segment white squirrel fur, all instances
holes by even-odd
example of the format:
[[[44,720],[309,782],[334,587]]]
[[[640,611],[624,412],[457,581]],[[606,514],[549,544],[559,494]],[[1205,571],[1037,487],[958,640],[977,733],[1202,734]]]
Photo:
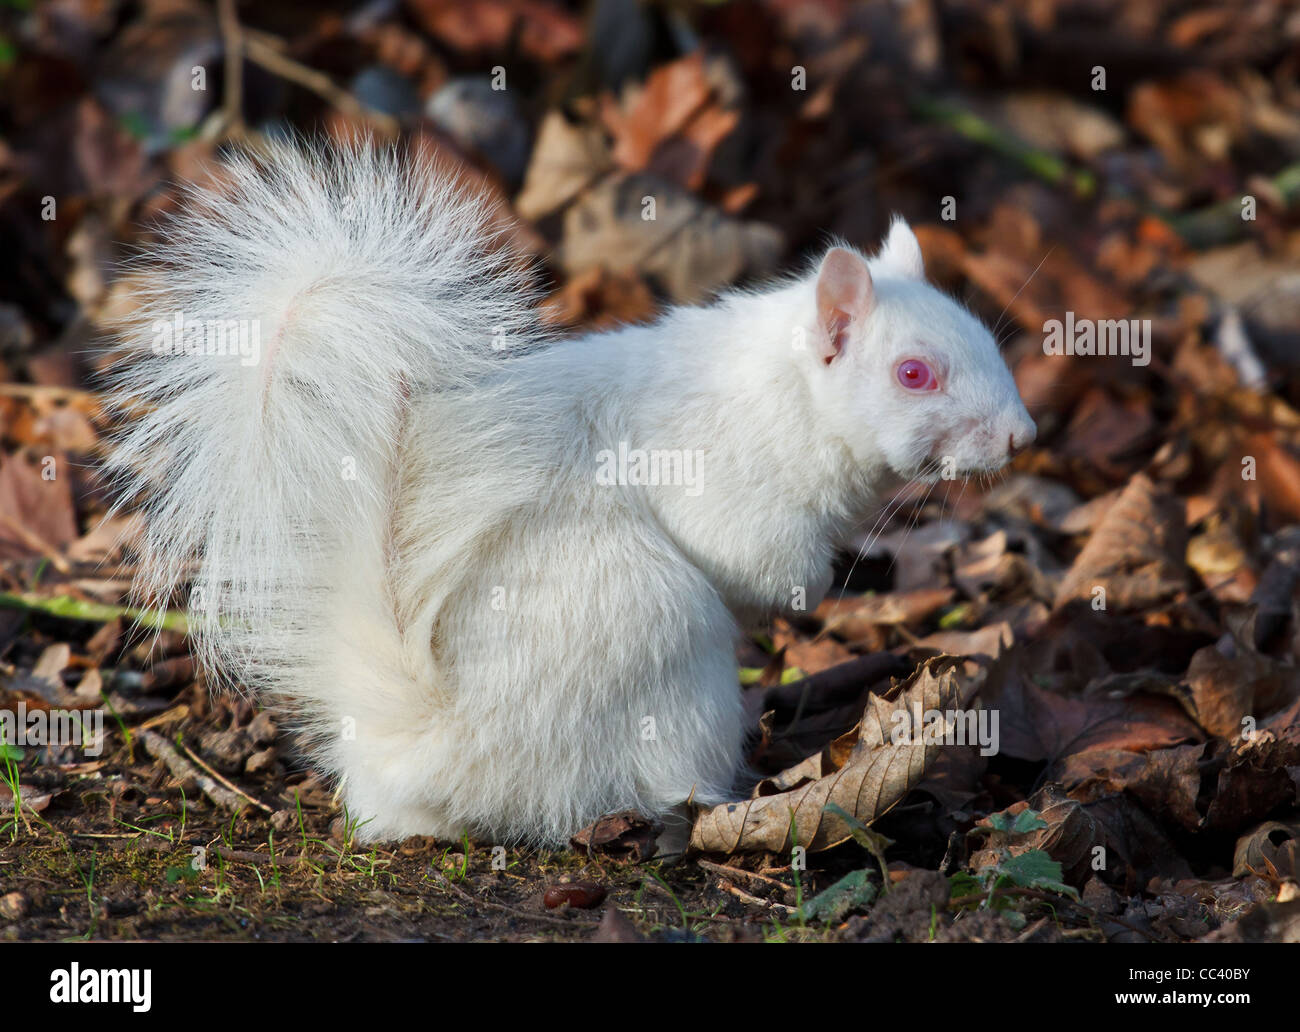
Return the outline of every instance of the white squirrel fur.
[[[317,766],[340,779],[346,807],[368,840],[420,835],[557,845],[603,813],[628,809],[664,815],[688,799],[708,804],[733,798],[745,737],[734,650],[739,624],[820,600],[830,585],[833,556],[890,491],[916,477],[935,479],[934,460],[947,455],[962,473],[997,469],[1034,431],[992,337],[972,315],[926,283],[915,236],[897,220],[880,254],[862,267],[862,308],[850,323],[842,352],[827,362],[816,269],[761,290],[730,293],[709,306],[674,309],[658,322],[555,343],[537,333],[527,272],[500,248],[486,212],[435,169],[365,144],[322,149],[282,143],[260,157],[231,158],[222,190],[197,194],[151,259],[128,340],[138,357],[118,375],[118,400],[138,414],[121,436],[109,466],[147,517],[139,592],[158,603],[189,581],[191,626],[203,664],[260,692],[287,715]],[[153,354],[153,326],[180,313],[189,319],[260,319],[262,353],[256,366],[228,356]],[[629,448],[703,451],[697,488],[598,483],[599,452]],[[918,397],[895,380],[900,358],[921,357],[940,372],[944,390]]]

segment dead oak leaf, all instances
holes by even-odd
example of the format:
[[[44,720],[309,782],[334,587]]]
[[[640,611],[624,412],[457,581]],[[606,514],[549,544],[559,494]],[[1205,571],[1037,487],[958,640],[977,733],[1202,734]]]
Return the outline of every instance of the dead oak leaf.
[[[1122,749],[1091,749],[1069,755],[1061,766],[1059,780],[1072,797],[1086,803],[1127,791],[1151,813],[1171,819],[1189,830],[1197,830],[1204,820],[1196,805],[1201,783],[1201,765],[1206,747],[1204,742],[1141,753]]]
[[[603,816],[571,837],[571,846],[589,856],[598,854],[615,860],[638,863],[653,856],[657,850],[656,842],[663,830],[662,824],[634,811],[626,811]]]
[[[1202,740],[1202,731],[1173,699],[1138,692],[1121,698],[1084,698],[1061,695],[1038,686],[1021,668],[1020,654],[1013,650],[995,665],[981,692],[982,703],[997,713],[1001,752],[1011,758],[1058,763],[1075,753],[1093,749],[1116,749],[1139,753]]]
[[[615,161],[627,171],[648,171],[694,191],[702,185],[714,150],[739,122],[739,113],[719,106],[701,54],[696,52],[653,71],[644,85],[622,108],[606,103],[602,114],[615,140],[612,154]]]
[[[832,803],[863,824],[869,824],[896,805],[921,780],[943,747],[929,714],[955,710],[969,700],[983,680],[983,675],[968,681],[957,674],[961,661],[950,656],[929,659],[909,677],[882,696],[871,696],[858,726],[832,743],[826,750],[774,778],[760,782],[753,799],[716,806],[698,815],[689,842],[694,852],[727,854],[761,850],[784,855],[797,843],[812,852],[828,849],[847,840],[851,834],[849,822],[825,808]]]
[[[1116,502],[1109,508],[1064,578],[1056,595],[1054,608],[1058,611],[1079,600],[1091,605],[1101,597],[1106,609],[1134,610],[1160,604],[1187,590],[1185,517],[1183,500],[1160,488],[1142,473],[1133,476]]]
[[[66,475],[67,462],[60,456],[42,456],[35,453],[20,452],[0,458],[0,558],[24,558],[32,556],[58,556],[67,545],[77,537],[77,524],[70,477]]]
[[[1196,652],[1187,671],[1191,714],[1207,732],[1231,741],[1246,729],[1246,718],[1256,718],[1286,705],[1300,697],[1300,670],[1280,664],[1266,656],[1242,648],[1229,657],[1216,646],[1208,646]]]
[[[1213,831],[1236,831],[1266,817],[1274,808],[1284,804],[1293,805],[1300,800],[1300,727],[1290,726],[1271,730],[1262,730],[1237,740],[1226,756],[1206,816],[1205,825]]]
[[[1061,864],[1065,882],[1081,887],[1092,874],[1091,864],[1096,848],[1105,844],[1105,833],[1080,802],[1066,795],[1058,785],[1049,783],[1027,800],[1022,800],[1002,812],[1013,819],[1026,809],[1034,810],[1045,825],[1023,833],[997,829],[990,818],[983,819],[968,835],[968,839],[982,840],[983,847],[972,855],[968,866],[974,871],[999,864],[1005,853],[1015,856],[1040,848]]]

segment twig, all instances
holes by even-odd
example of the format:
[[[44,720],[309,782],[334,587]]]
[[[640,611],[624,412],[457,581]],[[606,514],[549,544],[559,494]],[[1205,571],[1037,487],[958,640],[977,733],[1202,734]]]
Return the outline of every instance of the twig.
[[[53,565],[58,572],[65,575],[70,573],[71,568],[65,557],[54,546],[7,514],[0,513],[0,523],[21,540],[25,547],[40,554]]]
[[[189,759],[223,785],[258,808],[267,813],[275,813],[274,809],[264,804],[241,789],[210,766],[191,750],[180,742],[180,747]]]
[[[27,398],[42,398],[58,401],[84,401],[99,406],[99,398],[92,392],[80,389],[54,385],[13,383],[0,384],[0,396],[7,396]]]
[[[335,84],[326,74],[310,68],[284,55],[264,38],[262,34],[244,38],[244,51],[249,59],[273,74],[304,87],[347,114],[370,121],[385,136],[396,136],[400,127],[396,119],[367,107],[353,95]]]
[[[1247,223],[1242,217],[1242,201],[1245,195],[1238,195],[1189,213],[1166,216],[1165,220],[1192,248],[1203,249],[1228,243],[1244,233]],[[1285,211],[1300,203],[1300,162],[1286,167],[1273,177],[1265,180],[1266,192],[1275,196]]]
[[[201,771],[175,749],[169,741],[156,732],[142,729],[140,736],[149,754],[163,762],[173,776],[182,783],[195,783],[221,810],[236,811],[241,809],[246,805],[241,797]]]
[[[158,612],[83,600],[69,596],[42,597],[30,594],[0,592],[0,608],[10,608],[42,613],[60,618],[100,623],[108,623],[119,618],[127,618],[144,627],[188,633],[188,622],[184,613],[173,611]]]
[[[1096,180],[1091,171],[1073,168],[1056,155],[1034,148],[1019,138],[1002,130],[975,113],[953,102],[917,95],[910,100],[913,111],[926,120],[949,128],[970,141],[981,144],[1014,161],[1030,173],[1051,184],[1067,186],[1079,197],[1090,197],[1096,192]]]
[[[788,917],[794,914],[797,908],[775,901],[763,899],[749,893],[725,879],[720,879],[719,888],[747,904],[761,906],[767,909],[782,912],[782,916]]]
[[[212,847],[224,859],[234,862],[242,862],[256,864],[269,863],[291,865],[311,858],[306,854],[264,854],[246,850],[238,850],[222,845]]]
[[[225,133],[237,137],[244,135],[245,129],[242,111],[244,40],[236,9],[235,0],[217,0],[219,24],[224,46],[224,78],[223,117]]]
[[[697,864],[706,870],[725,878],[741,878],[767,887],[780,889],[787,898],[794,890],[789,886],[777,880],[758,873],[738,868],[726,866],[702,859],[697,859]]]

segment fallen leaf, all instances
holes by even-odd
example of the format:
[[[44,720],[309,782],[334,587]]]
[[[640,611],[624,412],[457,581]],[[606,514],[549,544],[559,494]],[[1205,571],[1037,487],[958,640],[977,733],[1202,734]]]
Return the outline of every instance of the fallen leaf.
[[[0,558],[24,558],[34,556],[54,556],[77,537],[77,525],[71,485],[71,467],[62,455],[40,455],[34,452],[23,451],[0,458]]]
[[[1231,740],[1258,723],[1261,717],[1300,698],[1300,669],[1280,664],[1268,657],[1241,648],[1229,657],[1213,646],[1200,649],[1193,657],[1187,673],[1187,680],[1191,694],[1193,716],[1207,732]],[[1253,723],[1248,725],[1245,718],[1253,718]]]
[[[656,848],[655,844],[663,828],[659,823],[632,811],[603,816],[593,824],[574,835],[570,843],[574,848],[588,855],[599,854],[630,863],[638,863],[654,855]]]
[[[1000,752],[1006,756],[1036,762],[1060,762],[1073,753],[1094,749],[1117,749],[1138,753],[1199,741],[1204,735],[1174,699],[1139,693],[1119,698],[1088,698],[1068,697],[1039,687],[1023,671],[1018,650],[1011,651],[1004,662],[995,663],[981,692],[982,703],[999,714]]]
[[[814,611],[813,616],[823,621],[824,629],[849,641],[854,641],[868,636],[876,628],[882,626],[911,625],[923,622],[939,610],[953,601],[956,593],[950,588],[929,588],[903,592],[890,592],[856,598],[827,599]]]
[[[1293,822],[1267,821],[1238,838],[1234,851],[1233,877],[1244,877],[1250,874],[1270,875],[1281,875],[1283,880],[1300,880],[1300,867],[1296,866],[1300,856],[1300,823]]]
[[[1141,752],[1120,749],[1098,748],[1073,753],[1060,765],[1058,777],[1062,785],[1073,798],[1085,802],[1128,791],[1152,813],[1171,820],[1192,831],[1200,828],[1204,819],[1196,806],[1201,784],[1201,765],[1206,746],[1202,743]]]
[[[699,50],[655,70],[621,111],[607,104],[604,111],[606,123],[614,137],[613,158],[626,171],[637,172],[646,171],[691,190],[698,190],[703,184],[710,159],[717,146],[738,125],[739,113],[722,107],[716,102],[714,87],[707,74],[703,53]]]
[[[949,656],[929,660],[884,696],[871,696],[858,726],[830,745],[822,754],[804,761],[796,769],[760,783],[752,799],[717,806],[698,815],[690,839],[692,851],[727,854],[758,849],[784,855],[796,843],[813,852],[828,849],[852,837],[851,825],[824,808],[831,802],[866,826],[897,804],[922,778],[943,745],[927,732],[931,725],[921,719],[925,713],[955,711],[972,696],[979,683],[963,683],[955,671],[960,662]]]
[[[1055,784],[1047,784],[1030,799],[1014,804],[1002,813],[1013,819],[1026,810],[1036,811],[1044,826],[1021,833],[996,828],[989,817],[981,820],[969,835],[983,846],[972,854],[968,867],[973,871],[1000,863],[1004,851],[1016,857],[1032,850],[1042,850],[1060,864],[1066,883],[1081,887],[1091,875],[1095,848],[1104,844],[1104,833],[1084,807]]]
[[[516,210],[524,219],[537,220],[565,206],[613,166],[602,134],[589,126],[571,123],[561,111],[550,111],[543,120],[533,148],[522,189],[515,203]]]
[[[1128,610],[1146,608],[1169,600],[1187,589],[1185,520],[1182,500],[1154,484],[1146,475],[1138,474],[1131,479],[1118,500],[1106,512],[1059,587],[1053,607],[1059,611],[1071,603],[1083,602],[1091,607],[1099,597],[1106,610]]]

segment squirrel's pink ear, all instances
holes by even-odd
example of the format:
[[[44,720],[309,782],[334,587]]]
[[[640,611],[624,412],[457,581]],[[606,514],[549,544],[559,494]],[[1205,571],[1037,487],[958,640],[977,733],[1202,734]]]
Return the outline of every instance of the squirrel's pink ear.
[[[922,253],[919,243],[913,231],[902,217],[896,216],[891,225],[890,230],[882,246],[879,258],[881,266],[889,269],[902,277],[923,280],[925,276]]]
[[[874,290],[870,272],[865,261],[857,253],[837,247],[830,250],[824,258],[818,275],[816,293],[819,324],[822,332],[819,336],[819,352],[827,364],[841,354],[847,342],[849,325],[861,322],[870,312],[874,304]]]

